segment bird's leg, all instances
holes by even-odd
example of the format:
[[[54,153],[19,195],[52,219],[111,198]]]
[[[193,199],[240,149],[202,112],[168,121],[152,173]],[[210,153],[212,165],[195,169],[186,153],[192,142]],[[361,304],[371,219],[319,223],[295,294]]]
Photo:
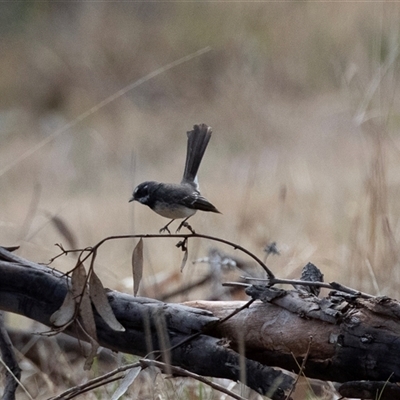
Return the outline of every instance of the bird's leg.
[[[169,231],[168,227],[174,220],[173,218],[169,223],[159,230],[159,233],[162,233],[166,231],[170,234],[171,234],[170,229]]]
[[[189,216],[181,222],[176,231],[177,234],[181,229],[182,227],[186,227],[192,234],[195,234],[195,232],[193,228],[192,229],[191,225],[186,221],[191,217]]]

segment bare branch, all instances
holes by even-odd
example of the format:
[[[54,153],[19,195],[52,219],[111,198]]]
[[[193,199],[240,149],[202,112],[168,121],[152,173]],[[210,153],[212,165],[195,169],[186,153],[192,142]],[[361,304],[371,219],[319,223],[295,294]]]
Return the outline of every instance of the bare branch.
[[[172,366],[158,361],[142,359],[138,361],[142,366],[146,367],[150,367],[154,366],[158,368],[167,373],[172,373],[175,375],[192,378],[205,384],[209,386],[214,389],[226,394],[235,399],[240,400],[246,400],[245,398],[229,390],[224,387],[201,376],[179,367]]]

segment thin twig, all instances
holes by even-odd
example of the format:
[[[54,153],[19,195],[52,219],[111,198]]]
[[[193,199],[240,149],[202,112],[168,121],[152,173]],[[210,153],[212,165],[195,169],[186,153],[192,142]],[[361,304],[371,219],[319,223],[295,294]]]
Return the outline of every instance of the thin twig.
[[[231,313],[227,316],[222,319],[215,324],[219,325],[225,322],[243,310],[249,307],[255,300],[256,299],[251,299],[242,306],[237,308]]]
[[[286,400],[289,400],[291,395],[295,389],[300,377],[304,372],[307,360],[308,360],[309,355],[313,338],[311,335],[309,338],[309,342],[307,350],[305,356],[303,360],[298,374],[286,398]]]
[[[75,386],[61,393],[55,397],[48,400],[59,400],[67,398],[67,396],[94,386],[94,387],[98,387],[97,384],[101,383],[115,376],[115,375],[130,369],[139,367],[141,363],[137,362],[135,363],[126,365],[120,367],[98,377],[92,379],[80,385]],[[119,379],[123,379],[122,375]]]
[[[275,278],[272,279],[256,278],[244,276],[240,276],[247,281],[263,282],[267,284],[269,287],[277,284],[300,285],[326,288],[339,291],[359,297],[366,298],[375,298],[375,296],[353,289],[343,285],[336,282],[326,283],[322,282],[308,281],[287,279]],[[226,286],[232,286],[233,282],[229,282],[229,285],[226,282]],[[247,285],[242,283],[241,285],[243,286]]]
[[[83,388],[83,389],[76,392],[77,393],[72,393],[66,397],[62,397],[62,400],[69,400],[81,395],[85,393],[106,385],[110,383],[115,382],[123,378],[123,376],[117,376],[115,377],[109,378],[103,381],[93,385],[89,387]]]
[[[214,389],[226,394],[237,400],[246,400],[245,398],[233,392],[218,384],[213,382],[208,379],[196,374],[182,368],[170,365],[158,361],[142,359],[139,361],[142,366],[148,367],[155,366],[164,371],[169,371],[177,375],[188,377],[199,381],[209,386]]]

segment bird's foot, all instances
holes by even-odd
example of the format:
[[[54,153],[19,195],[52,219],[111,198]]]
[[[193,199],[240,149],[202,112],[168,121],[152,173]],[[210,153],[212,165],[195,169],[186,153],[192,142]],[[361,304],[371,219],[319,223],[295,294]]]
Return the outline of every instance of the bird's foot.
[[[183,221],[178,227],[176,231],[177,234],[182,228],[183,227],[187,228],[192,234],[195,234],[195,231],[187,221]]]
[[[160,229],[159,232],[161,234],[165,232],[169,233],[167,234],[171,234],[171,233],[168,227],[169,224],[167,224],[167,225]]]
[[[174,220],[173,218],[171,221],[170,219],[170,222],[159,230],[159,232],[160,234],[164,232],[168,232],[168,234],[172,234],[171,233],[168,227]]]

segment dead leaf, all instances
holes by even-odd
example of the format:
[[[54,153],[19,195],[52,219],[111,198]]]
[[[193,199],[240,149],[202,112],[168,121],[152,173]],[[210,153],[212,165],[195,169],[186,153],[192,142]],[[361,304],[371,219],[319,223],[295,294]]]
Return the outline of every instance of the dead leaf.
[[[75,300],[79,305],[79,318],[90,343],[90,352],[86,359],[84,366],[84,370],[89,370],[93,363],[94,358],[96,357],[99,346],[97,335],[96,325],[91,300],[89,293],[88,287],[86,284],[87,275],[83,263],[78,262],[77,266],[74,270],[71,277],[72,290]]]
[[[186,264],[188,257],[188,251],[186,247],[184,254],[181,264],[181,272],[182,272]]]
[[[50,316],[50,320],[51,324],[57,327],[61,327],[64,326],[73,320],[75,315],[76,309],[76,304],[74,296],[69,289],[60,308],[56,311]]]
[[[181,249],[184,253],[184,255],[181,264],[181,272],[182,272],[184,267],[185,267],[188,257],[188,239],[187,236],[184,240],[180,241],[176,244],[176,247]]]
[[[97,336],[97,332],[96,327],[93,310],[88,290],[89,289],[85,288],[80,304],[80,309],[79,316],[86,333],[90,341],[91,348],[88,356],[85,362],[84,369],[89,370],[97,353],[99,346]]]
[[[129,371],[122,380],[120,384],[116,390],[113,394],[111,400],[117,400],[125,394],[129,387],[134,381],[137,377],[141,371],[143,369],[139,366],[129,370]]]
[[[65,298],[60,308],[50,316],[50,321],[53,325],[57,327],[61,327],[67,324],[73,320],[76,314],[76,308],[84,289],[86,280],[86,272],[84,267],[82,263],[78,263],[72,273],[71,280],[71,288],[69,288]]]
[[[72,273],[71,278],[72,293],[78,302],[80,298],[83,294],[87,276],[86,273],[83,263],[79,262],[78,263],[77,265],[74,269]]]
[[[110,328],[116,331],[125,331],[125,329],[119,322],[116,318],[112,309],[110,305],[102,283],[93,270],[90,276],[89,283],[90,297],[97,311]]]
[[[83,294],[80,304],[79,315],[81,318],[82,323],[85,329],[87,334],[93,339],[97,340],[96,326],[94,316],[93,310],[91,302],[87,288]]]
[[[137,244],[134,249],[132,256],[132,267],[134,283],[134,296],[136,296],[139,289],[139,286],[142,278],[143,268],[143,241],[141,237],[139,241]]]

